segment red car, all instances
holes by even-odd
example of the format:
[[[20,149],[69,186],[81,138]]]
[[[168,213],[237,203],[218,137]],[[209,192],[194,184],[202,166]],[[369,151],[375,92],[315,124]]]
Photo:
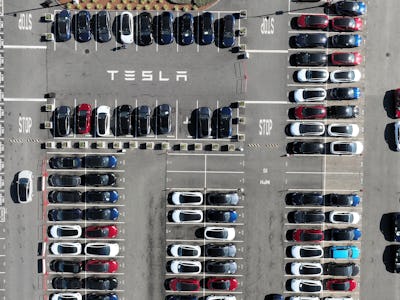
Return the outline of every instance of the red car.
[[[238,286],[238,282],[236,278],[218,278],[212,277],[214,278],[209,278],[207,281],[207,289],[212,290],[221,290],[232,291],[236,290]]]
[[[362,27],[363,23],[361,18],[355,17],[336,17],[332,19],[331,20],[331,25],[333,30],[336,31],[358,31],[362,29]]]
[[[115,238],[118,234],[118,230],[117,226],[113,225],[108,225],[106,226],[91,226],[86,228],[85,231],[85,237],[88,238]]]
[[[171,280],[169,284],[170,289],[174,291],[196,291],[200,290],[200,281],[196,279],[191,278],[187,279],[183,278],[175,278]]]
[[[296,229],[293,233],[293,240],[297,241],[298,242],[319,242],[323,240],[324,240],[324,234],[321,230],[311,229],[303,230],[305,229]]]
[[[305,14],[297,18],[297,25],[299,28],[308,29],[325,29],[329,26],[329,21],[328,16],[324,15],[309,15]]]
[[[396,89],[394,92],[394,100],[395,114],[396,118],[400,118],[400,89]]]
[[[357,282],[355,280],[351,279],[331,279],[326,281],[326,287],[328,290],[335,291],[351,291],[355,290],[357,286]]]
[[[87,272],[106,273],[113,273],[117,271],[119,266],[117,261],[113,260],[99,260],[94,259],[87,261],[85,265],[85,269]]]
[[[326,108],[322,105],[317,105],[315,106],[299,106],[295,108],[295,118],[298,119],[322,119],[326,117],[327,116],[327,112]]]
[[[79,105],[77,109],[76,116],[77,129],[79,134],[86,134],[90,132],[91,128],[91,117],[92,109],[90,104],[89,104],[84,103]]]
[[[352,66],[361,64],[362,60],[362,56],[360,53],[356,52],[335,52],[331,54],[331,61],[333,65],[344,66]]]

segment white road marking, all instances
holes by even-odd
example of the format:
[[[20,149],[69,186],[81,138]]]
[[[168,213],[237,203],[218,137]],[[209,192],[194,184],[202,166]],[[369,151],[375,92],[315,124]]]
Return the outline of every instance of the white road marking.
[[[167,170],[167,173],[191,173],[198,174],[202,173],[219,174],[244,174],[244,171],[229,171],[231,170],[223,171],[207,171],[206,169],[207,165],[205,160],[205,169],[203,170]]]
[[[202,155],[209,156],[226,156],[230,157],[237,156],[244,156],[244,154],[233,154],[215,153],[175,153],[169,152],[171,153],[167,153],[167,155],[172,156],[185,156],[183,155],[192,156],[204,156]]]
[[[45,98],[4,98],[4,101],[7,102],[45,102],[48,100]]]
[[[269,100],[263,101],[249,101],[245,100],[244,102],[247,104],[293,104],[292,102],[286,101],[267,101]]]
[[[181,239],[166,239],[166,242],[190,242],[188,243],[195,242],[200,242],[204,240],[200,239],[202,240],[198,239],[199,240],[193,239],[194,240],[187,239],[189,240]],[[245,241],[239,240],[234,240],[230,241],[227,242],[231,243],[242,243]],[[213,242],[224,242],[224,240],[208,240],[206,241]]]
[[[4,45],[4,49],[33,49],[46,50],[47,48],[47,46],[31,45]]]
[[[336,172],[318,171],[287,171],[286,174],[325,174],[329,175],[328,174],[332,175],[336,174],[345,175],[357,175],[363,173],[361,172]]]
[[[246,52],[253,53],[271,53],[282,54],[286,54],[290,51],[286,50],[260,50],[254,49],[252,50],[248,49],[250,50],[246,50]]]
[[[347,192],[351,193],[355,192],[359,192],[358,190],[350,189],[326,189],[323,191],[328,192]],[[301,188],[293,189],[295,188],[289,188],[288,191],[294,191],[315,192],[320,192],[323,190],[321,189],[315,189],[311,188],[307,189]]]

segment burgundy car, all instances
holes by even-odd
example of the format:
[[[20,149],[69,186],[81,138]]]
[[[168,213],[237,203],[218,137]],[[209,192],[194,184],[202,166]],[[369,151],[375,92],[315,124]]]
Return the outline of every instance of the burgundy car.
[[[305,14],[300,16],[297,19],[297,25],[299,28],[308,29],[325,29],[327,28],[329,24],[329,20],[327,15],[309,15]]]
[[[299,242],[319,242],[323,240],[324,240],[324,234],[321,230],[313,229],[306,229],[308,230],[300,229],[296,229],[293,233],[293,240]]]
[[[331,280],[327,280],[326,285],[327,290],[336,291],[353,291],[355,288],[356,290],[357,285],[356,281],[352,279],[329,279]]]
[[[362,60],[362,56],[360,53],[356,52],[335,52],[331,54],[331,62],[333,65],[342,66],[352,66],[361,64]]]
[[[118,230],[117,226],[113,225],[107,225],[103,226],[90,226],[86,228],[85,229],[85,234],[84,234],[86,238],[115,238],[118,234]]]
[[[238,282],[236,278],[218,278],[212,277],[214,278],[209,278],[207,281],[207,289],[212,290],[219,290],[232,291],[236,290],[238,286]]]
[[[396,118],[400,118],[400,89],[396,89],[394,92],[394,102],[395,114]]]
[[[113,273],[117,271],[119,266],[117,261],[113,260],[99,260],[94,259],[87,261],[85,265],[85,271],[89,272],[104,273]]]
[[[327,112],[326,108],[322,105],[318,105],[316,106],[299,106],[295,108],[295,118],[298,119],[321,119],[326,118],[327,114]]]
[[[76,119],[77,129],[79,134],[86,134],[90,132],[91,128],[91,117],[92,109],[90,104],[83,103],[78,106],[76,113]]]
[[[362,29],[362,19],[357,17],[336,17],[332,19],[331,20],[331,25],[333,30],[336,31],[358,31]]]

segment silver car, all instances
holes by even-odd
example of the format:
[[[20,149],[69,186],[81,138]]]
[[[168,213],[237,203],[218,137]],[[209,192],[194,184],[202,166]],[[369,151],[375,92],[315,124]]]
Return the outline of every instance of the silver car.
[[[294,91],[294,101],[297,102],[320,102],[324,101],[327,95],[327,91],[323,88],[307,88],[305,89],[298,89]]]
[[[290,124],[290,134],[293,136],[319,136],[324,135],[325,131],[325,127],[323,123],[321,122],[295,122]]]
[[[358,125],[356,124],[347,124],[341,123],[339,124],[329,124],[327,130],[329,136],[336,137],[354,137],[358,136],[360,130]]]

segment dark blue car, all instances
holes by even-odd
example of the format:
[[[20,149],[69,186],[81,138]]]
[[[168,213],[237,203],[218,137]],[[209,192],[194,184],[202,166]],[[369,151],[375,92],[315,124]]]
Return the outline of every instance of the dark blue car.
[[[105,209],[99,208],[91,208],[87,209],[84,211],[84,215],[86,220],[113,220],[113,221],[117,220],[119,216],[119,212],[117,208],[113,207],[109,208],[103,208]]]
[[[331,46],[335,48],[350,48],[359,47],[362,43],[362,38],[361,36],[357,34],[352,34],[346,35],[338,34],[340,35],[335,35],[331,37]]]
[[[67,10],[62,10],[61,12],[56,15],[55,28],[56,26],[56,37],[57,41],[68,41],[71,37],[71,15],[69,11]]]
[[[234,29],[235,23],[235,19],[233,15],[227,15],[223,17],[223,22],[222,41],[222,46],[225,47],[232,47],[235,43],[235,34]]]
[[[185,13],[180,19],[179,26],[180,24],[180,31],[179,29],[180,37],[180,41],[183,45],[187,45],[192,44],[194,40],[193,27],[194,21],[193,16],[189,13]]]
[[[214,18],[213,14],[209,12],[206,12],[201,15],[200,20],[200,28],[199,32],[200,36],[201,44],[205,45],[213,43],[215,37],[213,28]]]
[[[170,12],[163,12],[160,17],[160,27],[159,25],[160,42],[163,44],[168,44],[172,43],[174,39],[173,34],[173,14]]]
[[[351,1],[345,0],[347,1],[339,1],[333,4],[334,7],[337,14],[345,16],[359,16],[365,14],[366,10],[366,5],[364,2],[358,1]]]
[[[77,40],[80,42],[86,42],[90,40],[91,40],[91,36],[90,19],[91,17],[89,12],[85,10],[81,11],[80,10],[76,17],[76,24]]]
[[[217,137],[220,138],[230,138],[232,135],[232,109],[229,107],[223,107],[219,109],[218,114],[217,133]]]

